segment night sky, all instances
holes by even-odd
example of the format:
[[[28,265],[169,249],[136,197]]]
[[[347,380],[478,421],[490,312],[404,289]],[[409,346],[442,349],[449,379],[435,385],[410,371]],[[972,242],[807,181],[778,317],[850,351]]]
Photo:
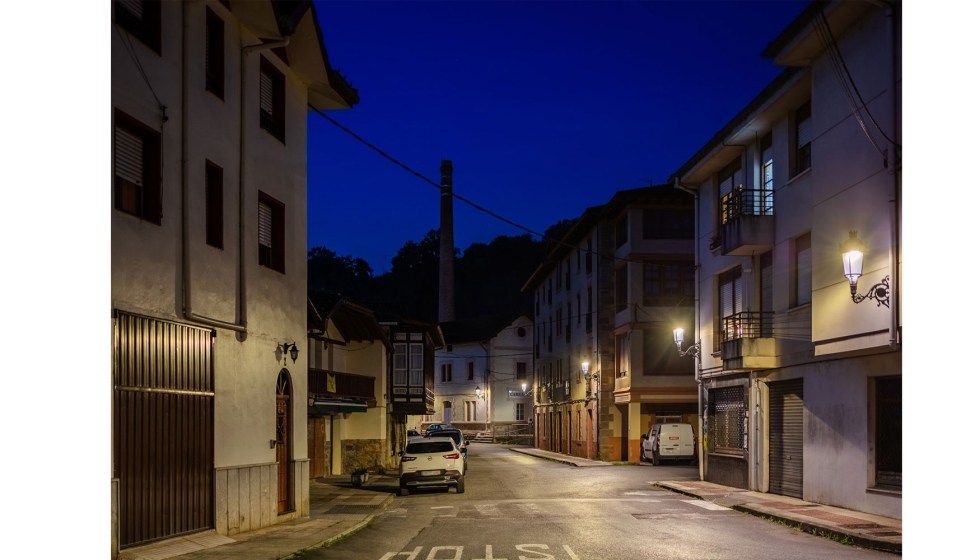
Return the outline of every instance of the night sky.
[[[586,207],[606,202],[615,191],[662,183],[781,71],[759,53],[808,3],[799,1],[571,2],[365,2],[315,2],[331,63],[359,90],[361,102],[351,110],[330,112],[330,116],[403,163],[438,183],[440,160],[453,160],[455,192],[539,233],[561,218],[576,218]],[[407,240],[419,241],[428,230],[439,228],[439,190],[386,160],[315,113],[309,113],[309,244],[367,260],[377,275],[389,270],[391,258]],[[523,232],[455,201],[455,245],[463,250],[474,242],[488,242],[498,235],[517,235]]]

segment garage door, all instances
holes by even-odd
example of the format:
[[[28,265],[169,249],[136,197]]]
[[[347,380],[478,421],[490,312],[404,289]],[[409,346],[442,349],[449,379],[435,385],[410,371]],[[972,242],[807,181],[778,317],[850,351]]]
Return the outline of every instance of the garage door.
[[[803,499],[803,379],[795,380],[769,383],[769,492]]]
[[[127,547],[213,527],[213,354],[212,331],[119,312],[115,324],[115,357],[113,369],[113,457],[114,475],[119,481],[119,537],[121,547]]]

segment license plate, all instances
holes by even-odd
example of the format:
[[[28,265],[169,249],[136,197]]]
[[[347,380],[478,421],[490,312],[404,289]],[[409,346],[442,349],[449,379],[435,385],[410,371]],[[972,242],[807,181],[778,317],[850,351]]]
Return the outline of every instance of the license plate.
[[[437,470],[429,470],[425,471],[421,471],[420,474],[423,476],[428,476],[439,475],[441,471]]]

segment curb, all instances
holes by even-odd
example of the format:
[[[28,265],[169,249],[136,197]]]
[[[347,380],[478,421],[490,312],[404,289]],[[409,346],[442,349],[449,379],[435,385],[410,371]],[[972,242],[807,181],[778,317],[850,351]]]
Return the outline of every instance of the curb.
[[[575,467],[579,467],[579,465],[571,461],[566,460],[540,456],[529,453],[527,453],[516,448],[508,448],[512,451],[531,457],[554,462],[571,466]]]
[[[903,546],[899,543],[892,543],[846,533],[830,527],[797,520],[777,514],[761,511],[741,504],[730,506],[733,510],[771,521],[781,522],[817,536],[842,538],[846,537],[856,546],[901,555]],[[666,486],[655,482],[653,486],[705,501],[703,497],[694,493]],[[820,536],[820,532],[825,533]]]
[[[732,509],[764,519],[779,521],[818,536],[842,538],[846,537],[856,546],[901,555],[903,546],[899,543],[893,543],[877,540],[842,532],[836,529],[826,526],[798,520],[776,514],[761,511],[741,505],[734,505]]]
[[[334,536],[319,543],[297,550],[286,556],[281,557],[281,560],[287,560],[300,557],[306,553],[320,548],[327,547],[356,533],[368,526],[379,515],[384,512],[394,499],[394,495],[389,495],[387,499],[379,506],[378,511],[370,514],[360,522],[348,529]]]

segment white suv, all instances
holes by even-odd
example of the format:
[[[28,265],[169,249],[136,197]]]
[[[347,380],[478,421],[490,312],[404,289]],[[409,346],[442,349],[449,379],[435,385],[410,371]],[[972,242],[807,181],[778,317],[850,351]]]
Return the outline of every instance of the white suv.
[[[464,493],[464,458],[459,448],[452,438],[444,437],[432,437],[424,439],[413,439],[408,442],[405,451],[399,453],[401,459],[399,468],[400,486],[400,495],[405,496],[414,488],[440,486],[454,486],[457,494]]]

